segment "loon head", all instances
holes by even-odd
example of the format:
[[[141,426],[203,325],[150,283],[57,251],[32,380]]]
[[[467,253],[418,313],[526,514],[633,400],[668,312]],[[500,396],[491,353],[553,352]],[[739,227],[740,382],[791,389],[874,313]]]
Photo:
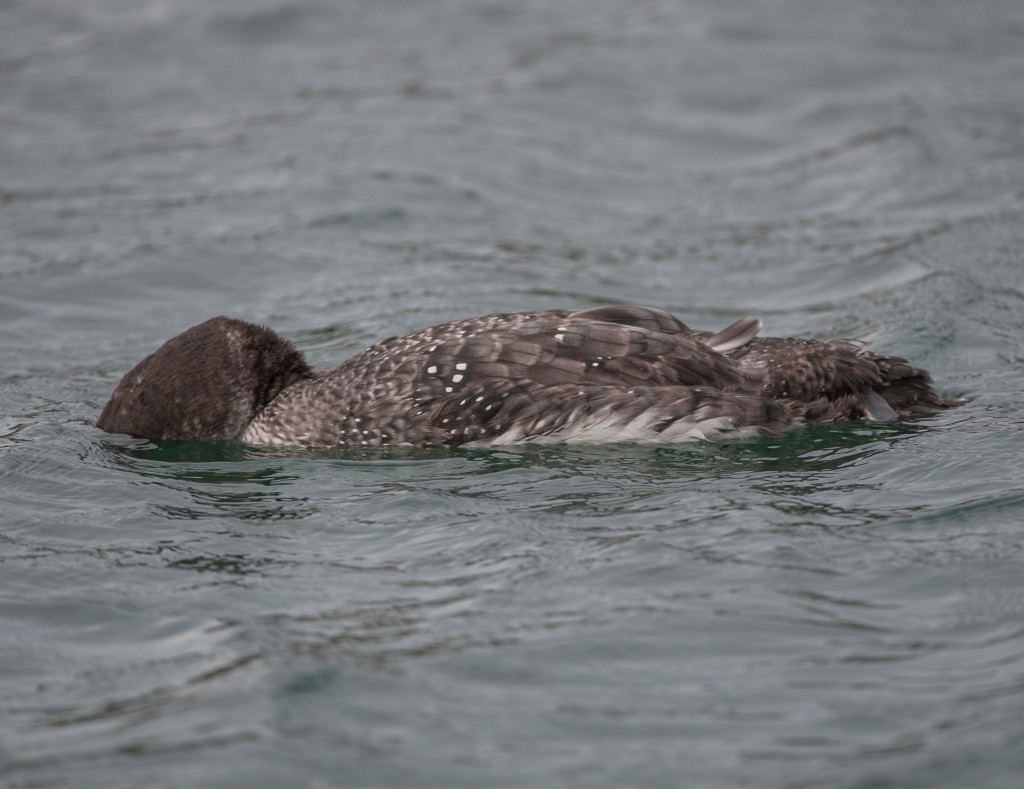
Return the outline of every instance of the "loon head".
[[[103,410],[96,425],[103,430],[153,439],[186,440],[212,440],[237,438],[258,413],[285,388],[298,381],[311,376],[312,372],[301,353],[289,342],[267,328],[221,316],[192,327],[168,341],[124,375]]]

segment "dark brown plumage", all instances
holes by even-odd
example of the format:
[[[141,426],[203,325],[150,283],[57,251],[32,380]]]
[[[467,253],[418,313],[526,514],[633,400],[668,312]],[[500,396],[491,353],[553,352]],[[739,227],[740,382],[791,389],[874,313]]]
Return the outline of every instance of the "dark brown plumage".
[[[448,323],[377,343],[333,370],[312,370],[292,345],[268,329],[221,316],[194,327],[164,345],[123,377],[98,421],[102,429],[152,438],[194,440],[235,438],[251,443],[325,447],[348,445],[450,446],[471,443],[491,445],[524,441],[685,441],[721,435],[777,434],[793,426],[849,419],[882,419],[938,411],[956,404],[935,394],[928,374],[901,358],[874,353],[848,342],[755,337],[761,321],[746,318],[717,333],[695,332],[667,312],[645,307],[609,307],[584,311],[549,311],[490,315]]]

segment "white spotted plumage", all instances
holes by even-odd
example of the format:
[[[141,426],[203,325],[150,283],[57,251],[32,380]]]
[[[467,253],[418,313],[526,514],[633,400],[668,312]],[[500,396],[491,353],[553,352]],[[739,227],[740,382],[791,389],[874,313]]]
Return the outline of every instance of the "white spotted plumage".
[[[929,375],[901,358],[875,353],[849,342],[757,337],[761,321],[743,318],[717,333],[694,331],[667,312],[645,307],[609,307],[582,311],[563,310],[489,315],[440,325],[376,343],[333,370],[312,370],[292,345],[269,330],[229,318],[215,318],[178,335],[124,376],[100,418],[100,427],[159,438],[196,439],[235,438],[254,444],[313,446],[439,446],[532,443],[679,442],[756,434],[777,434],[794,426],[848,419],[886,419],[941,410],[959,402],[942,400],[931,387]],[[216,402],[214,393],[224,390],[230,395]],[[209,381],[209,395],[195,387]]]

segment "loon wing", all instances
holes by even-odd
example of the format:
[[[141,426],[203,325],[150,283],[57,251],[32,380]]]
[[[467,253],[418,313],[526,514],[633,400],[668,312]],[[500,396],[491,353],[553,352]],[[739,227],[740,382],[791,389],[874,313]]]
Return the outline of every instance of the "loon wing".
[[[715,351],[724,352],[745,346],[755,338],[763,325],[760,319],[752,317],[744,317],[709,337],[705,338],[703,342]]]

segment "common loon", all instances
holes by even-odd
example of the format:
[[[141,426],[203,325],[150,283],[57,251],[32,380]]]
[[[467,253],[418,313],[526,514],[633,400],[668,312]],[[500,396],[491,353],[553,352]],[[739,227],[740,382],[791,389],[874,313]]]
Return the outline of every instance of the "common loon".
[[[692,330],[671,314],[654,308],[613,306],[581,311],[559,310],[496,314],[455,321],[378,342],[334,369],[312,369],[292,344],[268,328],[221,316],[194,326],[164,344],[122,377],[97,422],[100,429],[154,439],[187,440],[238,440],[251,444],[315,447],[356,446],[491,446],[527,442],[673,442],[753,435],[777,435],[793,427],[857,419],[884,421],[943,410],[962,402],[942,399],[932,388],[930,375],[900,357],[878,354],[848,341],[758,337],[762,321],[745,317],[717,333]]]

